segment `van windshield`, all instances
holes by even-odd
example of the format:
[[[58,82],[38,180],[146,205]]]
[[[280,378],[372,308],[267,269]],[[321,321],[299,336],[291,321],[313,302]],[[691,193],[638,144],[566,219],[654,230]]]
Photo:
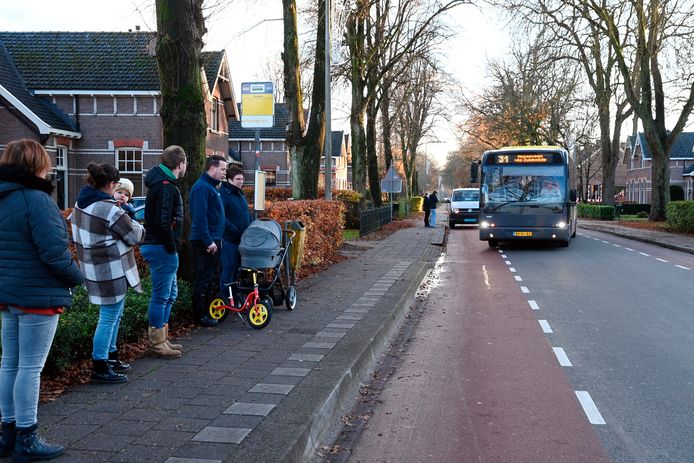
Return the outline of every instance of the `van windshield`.
[[[451,198],[451,202],[468,201],[479,201],[479,190],[460,190],[458,191],[454,191]]]

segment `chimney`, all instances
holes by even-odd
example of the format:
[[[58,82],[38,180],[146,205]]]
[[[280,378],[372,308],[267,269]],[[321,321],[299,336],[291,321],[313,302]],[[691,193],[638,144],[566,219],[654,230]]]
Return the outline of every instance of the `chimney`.
[[[135,29],[138,33],[140,31],[140,27],[141,26],[137,25],[136,24]]]

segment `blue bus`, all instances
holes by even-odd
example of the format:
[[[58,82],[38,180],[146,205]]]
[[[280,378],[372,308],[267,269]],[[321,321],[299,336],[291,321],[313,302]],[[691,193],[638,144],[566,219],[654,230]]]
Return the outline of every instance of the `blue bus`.
[[[576,171],[574,162],[566,150],[559,147],[539,146],[511,147],[485,152],[481,160],[480,193],[480,223],[479,232],[480,240],[487,241],[490,247],[496,247],[499,242],[515,240],[539,240],[554,241],[565,247],[569,245],[570,239],[576,236],[577,218],[576,197]]]

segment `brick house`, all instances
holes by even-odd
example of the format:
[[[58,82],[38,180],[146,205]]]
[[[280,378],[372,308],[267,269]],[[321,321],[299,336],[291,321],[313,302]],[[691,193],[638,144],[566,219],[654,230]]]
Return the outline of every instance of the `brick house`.
[[[161,95],[155,52],[156,33],[143,32],[0,32],[0,150],[12,139],[29,138],[42,142],[51,156],[57,180],[56,197],[59,207],[64,208],[73,204],[77,193],[83,184],[87,163],[92,162],[113,164],[135,184],[135,196],[144,194],[143,178],[149,168],[158,164],[163,145],[162,122],[160,117]],[[203,52],[202,73],[208,123],[206,153],[228,155],[228,119],[238,119],[226,52]]]
[[[625,200],[648,205],[651,201],[651,154],[644,134],[640,132],[637,136],[628,138],[627,145],[627,171]],[[691,173],[694,162],[694,132],[683,132],[676,139],[670,154],[670,185],[679,185],[684,189],[685,199],[692,199],[692,180]]]
[[[273,128],[259,129],[260,143],[260,169],[266,173],[266,186],[271,187],[291,187],[291,160],[289,150],[286,144],[286,129],[289,119],[286,103],[275,103],[275,118]],[[232,161],[242,166],[245,177],[245,185],[250,186],[254,185],[255,155],[255,130],[242,128],[240,120],[231,120],[229,127],[229,155]],[[341,131],[332,131],[333,169],[333,186],[338,189],[344,189],[348,188],[347,177],[347,164],[349,149],[347,142],[348,137]],[[321,160],[321,173],[325,161]],[[319,184],[324,184],[321,176]],[[240,114],[241,108],[239,104],[238,109]]]

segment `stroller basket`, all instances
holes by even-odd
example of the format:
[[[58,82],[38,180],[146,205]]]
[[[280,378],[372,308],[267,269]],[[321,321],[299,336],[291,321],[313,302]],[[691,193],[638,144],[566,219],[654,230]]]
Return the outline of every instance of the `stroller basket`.
[[[258,269],[263,268],[273,268],[279,265],[283,255],[281,246],[282,240],[282,230],[280,225],[274,220],[254,220],[244,232],[239,245],[239,251],[241,258],[241,266],[245,267]]]

